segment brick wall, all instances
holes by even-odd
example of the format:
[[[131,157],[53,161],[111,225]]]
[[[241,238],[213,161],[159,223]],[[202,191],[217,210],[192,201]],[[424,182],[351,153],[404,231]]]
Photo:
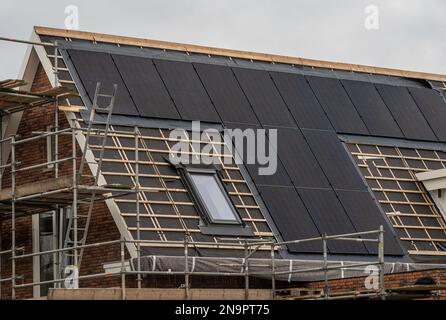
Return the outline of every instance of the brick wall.
[[[439,285],[446,285],[446,270],[438,269],[434,269],[432,270],[416,271],[391,274],[385,275],[384,279],[385,287],[388,288],[395,288],[414,285],[417,280],[423,277],[430,277]],[[358,291],[366,291],[365,283],[366,277],[353,277],[351,278],[329,280],[329,286],[330,292],[334,293]],[[306,287],[312,289],[324,289],[324,281],[317,281],[315,282],[310,282],[303,285]],[[446,293],[443,289],[441,293],[441,298],[446,299]]]
[[[119,239],[120,234],[107,207],[104,202],[97,202],[94,208],[87,243],[93,243]],[[35,108],[24,112],[18,131],[19,139],[23,139],[32,136],[32,131],[45,131],[48,126],[54,125],[55,108],[53,104],[43,107]],[[104,271],[102,263],[118,261],[120,257],[119,244],[102,248],[93,248],[85,250],[83,262],[81,268],[81,274],[100,273]],[[46,138],[20,145],[16,149],[16,160],[21,162],[20,166],[23,167],[44,162],[47,156]],[[30,215],[16,219],[16,247],[24,247],[24,253],[32,253],[32,219]],[[16,176],[17,185],[36,182],[54,178],[54,169],[39,168],[22,172],[18,172]],[[17,274],[23,276],[23,280],[18,280],[17,283],[28,283],[33,281],[32,266],[32,259],[18,259],[16,265]],[[42,66],[39,65],[31,90],[37,92],[49,89],[51,86]],[[11,219],[4,219],[0,227],[2,240],[1,250],[7,250],[11,248]],[[59,158],[71,157],[72,151],[71,136],[67,135],[59,137]],[[117,286],[121,282],[116,278],[102,279],[83,281],[81,286]],[[11,263],[10,256],[4,256],[1,260],[1,268],[2,278],[11,277]],[[59,165],[59,177],[72,175],[72,161]],[[32,298],[32,287],[22,288],[16,290],[17,298]],[[10,281],[2,284],[1,298],[9,298],[11,293]],[[10,173],[7,169],[2,179],[2,188],[7,188],[11,186],[11,178]],[[68,122],[64,113],[59,111],[59,125],[60,129],[68,127]],[[80,205],[78,210],[79,214],[86,213],[87,205]],[[81,150],[77,146],[77,155],[81,156]]]

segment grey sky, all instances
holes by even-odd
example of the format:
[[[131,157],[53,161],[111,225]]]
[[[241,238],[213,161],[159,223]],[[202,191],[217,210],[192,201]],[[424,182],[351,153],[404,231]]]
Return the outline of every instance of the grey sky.
[[[87,0],[52,1],[46,0],[32,1],[2,0],[0,15],[0,36],[28,39],[33,25],[39,25],[64,28],[65,8],[68,4],[78,5],[80,30],[148,38],[270,53],[290,55],[316,59],[373,65],[386,67],[446,74],[446,1],[442,0],[285,0],[268,1],[264,0],[226,0],[222,1],[198,0],[123,1]],[[0,42],[0,79],[17,77],[26,49],[25,45]],[[376,5],[379,9],[379,30],[368,30],[363,26],[366,15],[364,11],[367,5]]]

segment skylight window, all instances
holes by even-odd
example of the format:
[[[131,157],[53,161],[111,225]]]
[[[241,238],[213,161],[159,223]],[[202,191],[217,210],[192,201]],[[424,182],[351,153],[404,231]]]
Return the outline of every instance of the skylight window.
[[[190,177],[194,188],[201,203],[212,223],[238,223],[240,222],[235,211],[235,209],[231,203],[216,173],[211,171],[209,172],[189,172]]]
[[[181,175],[200,214],[202,218],[199,227],[203,234],[214,235],[245,236],[253,236],[252,230],[244,224],[226,189],[223,184],[218,171],[220,169],[213,167],[206,167],[194,166],[184,167],[179,168]]]

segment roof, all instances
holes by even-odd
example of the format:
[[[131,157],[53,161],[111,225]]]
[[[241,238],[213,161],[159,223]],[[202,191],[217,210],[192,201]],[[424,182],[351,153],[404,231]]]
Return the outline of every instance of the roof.
[[[445,76],[310,60],[170,43],[65,30],[35,27],[42,41],[58,40],[59,50],[67,70],[60,70],[61,80],[75,84],[83,100],[73,103],[90,107],[96,83],[101,82],[104,88],[117,84],[119,89],[113,116],[114,125],[122,127],[135,125],[151,132],[146,140],[149,145],[166,134],[164,130],[196,120],[226,128],[253,128],[276,129],[278,137],[278,170],[273,176],[258,175],[258,165],[245,164],[239,168],[242,182],[249,186],[256,204],[276,235],[285,240],[299,239],[328,234],[339,234],[377,229],[382,224],[385,229],[386,254],[400,256],[408,252],[415,255],[444,255],[446,243],[446,229],[444,219],[428,193],[416,178],[416,173],[446,166],[446,104],[442,85],[431,81],[445,81]],[[347,244],[339,240],[329,245],[330,254],[371,255],[377,253],[373,244]],[[318,246],[289,245],[289,251],[296,254],[322,252]],[[109,173],[104,173],[108,182],[121,174],[111,164]],[[78,117],[87,120],[85,112]],[[165,149],[153,152],[169,152]],[[116,149],[124,148],[117,143]]]
[[[355,64],[342,63],[288,56],[236,50],[211,47],[156,40],[152,40],[134,37],[120,36],[72,30],[35,26],[34,29],[37,34],[42,35],[88,40],[96,42],[119,44],[162,49],[187,52],[246,59],[251,60],[264,61],[274,63],[281,63],[314,67],[376,74],[388,75],[420,79],[440,81],[446,81],[446,75],[412,71]]]

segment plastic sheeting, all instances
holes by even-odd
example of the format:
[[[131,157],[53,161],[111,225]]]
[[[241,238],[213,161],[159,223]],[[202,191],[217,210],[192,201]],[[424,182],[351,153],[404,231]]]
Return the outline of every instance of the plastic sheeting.
[[[303,282],[312,281],[319,281],[324,279],[324,271],[314,269],[323,268],[323,260],[300,260],[274,259],[276,275],[276,280],[287,281],[299,281]],[[243,275],[244,258],[218,257],[192,257],[188,258],[188,269],[190,274],[203,272],[222,273],[231,273]],[[167,275],[170,272],[183,272],[185,268],[185,256],[152,256],[141,257],[141,271],[165,271]],[[332,267],[338,266],[343,268],[334,269],[328,271],[328,278],[333,279],[346,278],[370,275],[372,270],[378,270],[366,266],[347,268],[350,265],[366,262],[342,261],[329,261],[327,266]],[[384,269],[386,274],[435,269],[446,269],[446,264],[435,264],[403,263],[397,262],[395,263],[385,263]],[[271,279],[272,259],[262,259],[254,258],[249,260],[249,276],[267,279]],[[131,264],[132,270],[136,270],[137,259],[132,259]],[[370,267],[378,260],[370,261]]]

